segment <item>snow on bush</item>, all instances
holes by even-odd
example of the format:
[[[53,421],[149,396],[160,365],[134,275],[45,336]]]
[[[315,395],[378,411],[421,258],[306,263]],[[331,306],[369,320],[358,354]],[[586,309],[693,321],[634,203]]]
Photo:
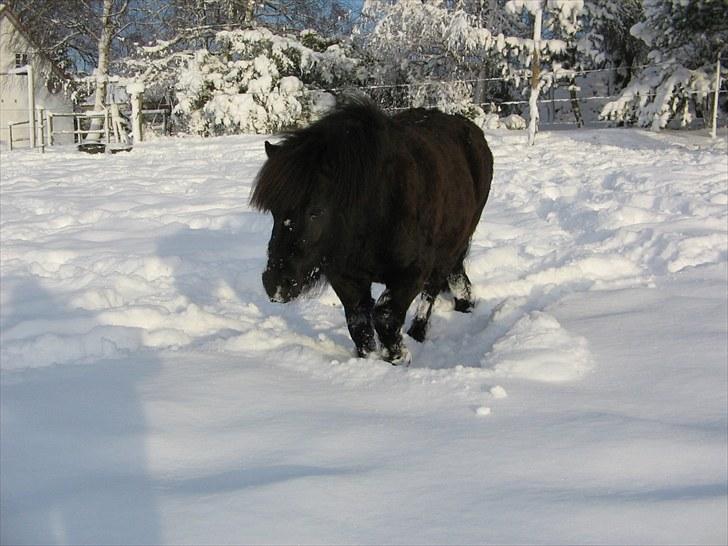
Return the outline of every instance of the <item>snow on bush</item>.
[[[357,61],[349,57],[343,47],[335,44],[318,51],[304,45],[295,37],[277,35],[264,27],[245,30],[225,31],[217,33],[214,48],[198,50],[179,72],[175,89],[178,102],[174,112],[190,132],[203,135],[214,135],[240,133],[271,133],[310,122],[331,104],[332,96],[320,89],[335,87],[355,77]],[[312,44],[316,37],[309,31],[303,35],[307,43]]]
[[[519,130],[526,129],[527,125],[526,120],[522,117],[516,114],[512,114],[501,120],[501,125],[506,127],[508,129],[515,130]]]

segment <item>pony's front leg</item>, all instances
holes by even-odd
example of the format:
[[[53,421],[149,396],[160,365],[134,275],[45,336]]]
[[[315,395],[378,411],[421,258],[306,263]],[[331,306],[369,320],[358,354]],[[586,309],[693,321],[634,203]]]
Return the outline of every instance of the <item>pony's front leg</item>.
[[[357,355],[362,358],[366,358],[371,354],[376,352],[376,343],[372,321],[372,312],[374,305],[374,301],[371,296],[371,284],[363,281],[357,281],[333,277],[329,277],[330,284],[343,304],[349,333],[356,347]]]
[[[422,286],[411,285],[387,288],[377,301],[373,312],[374,323],[381,345],[383,358],[395,365],[408,365],[411,361],[411,355],[404,344],[401,331],[406,315],[407,310],[414,298],[420,291]]]

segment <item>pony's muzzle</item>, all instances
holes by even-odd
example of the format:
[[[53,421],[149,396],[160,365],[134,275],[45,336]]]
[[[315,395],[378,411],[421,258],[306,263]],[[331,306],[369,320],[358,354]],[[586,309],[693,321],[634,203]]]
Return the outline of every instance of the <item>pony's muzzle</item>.
[[[262,278],[264,287],[267,294],[271,301],[275,303],[287,303],[299,295],[300,291],[299,282],[280,274],[280,272],[266,269],[263,274]]]

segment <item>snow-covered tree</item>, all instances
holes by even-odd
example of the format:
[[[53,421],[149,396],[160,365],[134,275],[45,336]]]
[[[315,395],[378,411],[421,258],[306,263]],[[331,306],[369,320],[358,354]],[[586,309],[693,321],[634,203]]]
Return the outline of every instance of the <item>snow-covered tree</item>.
[[[533,18],[538,10],[542,10],[543,28],[538,50],[542,83],[544,87],[549,87],[559,80],[569,78],[569,66],[573,66],[573,51],[576,47],[577,35],[581,28],[584,5],[583,0],[509,0],[506,4],[506,9],[514,17],[528,23],[521,26],[518,35],[505,35],[499,38],[497,47],[504,59],[503,74],[519,86],[530,81],[534,48],[533,31]]]
[[[631,28],[632,35],[644,42],[649,49],[647,57],[648,66],[642,68],[622,92],[621,96],[604,107],[602,114],[607,119],[632,122],[658,131],[677,117],[682,127],[690,122],[695,111],[701,111],[714,85],[715,69],[718,54],[728,43],[728,19],[725,0],[643,0],[644,18]]]
[[[340,35],[351,30],[352,9],[348,0],[268,0],[262,1],[258,0],[257,18],[262,23],[280,28],[299,29],[297,30],[311,29],[328,36]]]
[[[542,91],[560,85],[570,88],[573,109],[578,123],[581,124],[581,115],[576,96],[575,72],[577,68],[577,44],[582,25],[584,6],[583,0],[509,0],[506,4],[507,11],[518,20],[527,22],[528,33],[524,35],[524,28],[520,27],[520,35],[499,36],[497,47],[503,58],[502,69],[503,75],[525,94],[530,93],[529,108],[532,121],[538,119],[537,100]],[[539,36],[533,36],[536,17],[542,17],[542,31]]]
[[[367,62],[369,84],[386,86],[386,89],[371,89],[380,101],[394,107],[419,106],[437,106],[446,111],[464,113],[472,117],[483,112],[473,105],[473,92],[475,81],[485,65],[493,62],[490,58],[494,38],[478,16],[467,11],[462,3],[453,4],[438,0],[366,0],[363,7],[363,21],[355,31],[355,44]]]
[[[165,0],[169,6],[162,19],[168,35],[159,34],[157,38],[168,39],[186,33],[190,34],[190,30],[197,29],[197,39],[205,39],[204,43],[198,43],[197,46],[210,46],[214,38],[214,31],[238,29],[255,21],[272,28],[301,30],[310,29],[333,36],[346,27],[352,12],[339,0]]]

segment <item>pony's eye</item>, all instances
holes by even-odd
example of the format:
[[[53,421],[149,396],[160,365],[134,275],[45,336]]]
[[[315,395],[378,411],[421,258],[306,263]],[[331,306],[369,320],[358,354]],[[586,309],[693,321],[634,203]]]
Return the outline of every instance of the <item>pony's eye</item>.
[[[322,212],[321,210],[314,210],[309,213],[309,216],[310,220],[315,220],[319,218],[321,216]]]

